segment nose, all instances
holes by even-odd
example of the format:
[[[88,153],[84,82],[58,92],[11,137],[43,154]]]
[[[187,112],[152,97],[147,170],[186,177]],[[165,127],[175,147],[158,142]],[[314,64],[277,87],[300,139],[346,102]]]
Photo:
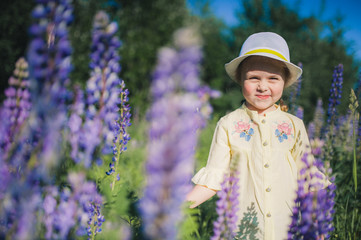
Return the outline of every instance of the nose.
[[[267,84],[263,81],[259,81],[259,82],[257,90],[263,92],[267,90]]]

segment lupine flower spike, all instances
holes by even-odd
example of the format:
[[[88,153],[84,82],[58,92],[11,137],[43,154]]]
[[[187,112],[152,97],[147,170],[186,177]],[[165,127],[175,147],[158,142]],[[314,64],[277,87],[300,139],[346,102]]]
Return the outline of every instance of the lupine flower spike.
[[[75,86],[75,92],[74,102],[71,107],[71,114],[68,121],[69,133],[69,142],[72,148],[71,151],[70,155],[73,160],[77,163],[80,163],[79,154],[80,141],[82,133],[82,126],[83,122],[82,117],[84,113],[85,104],[84,103],[84,94],[82,90],[79,86]]]
[[[323,108],[323,103],[321,98],[319,98],[317,102],[316,108],[314,113],[314,117],[311,123],[309,124],[308,129],[308,134],[310,139],[317,138],[321,139],[322,137],[321,135],[324,123],[324,116],[325,112]]]
[[[50,169],[56,166],[59,162],[60,151],[62,138],[61,131],[65,126],[66,122],[66,104],[70,98],[70,94],[66,87],[69,81],[69,74],[72,69],[70,55],[72,50],[68,36],[68,26],[73,20],[71,0],[64,0],[60,1],[50,0],[39,1],[32,14],[34,21],[30,28],[31,40],[27,56],[29,64],[30,78],[30,85],[32,92],[34,113],[31,117],[31,123],[28,137],[33,145],[37,142],[41,144],[36,148],[39,152],[33,152],[32,156],[41,162],[37,170],[40,174],[46,176]]]
[[[101,227],[103,223],[105,220],[103,215],[101,215],[100,210],[100,205],[95,203],[90,203],[89,206],[89,214],[90,216],[88,222],[88,226],[87,230],[88,240],[92,240],[96,238],[94,237],[103,230],[102,229]]]
[[[239,173],[236,168],[236,166],[233,166],[229,175],[226,175],[221,185],[222,189],[216,193],[219,198],[216,204],[217,206],[216,210],[218,215],[217,220],[213,223],[214,227],[213,230],[214,234],[211,240],[233,240],[236,235],[238,219],[237,215],[239,202]]]
[[[112,152],[112,146],[114,137],[114,133],[117,126],[115,120],[119,119],[118,104],[120,104],[119,96],[120,92],[119,87],[121,82],[118,76],[120,69],[119,62],[120,58],[117,52],[121,44],[116,34],[118,27],[117,22],[110,22],[109,17],[105,12],[101,11],[96,14],[93,25],[92,48],[90,68],[92,69],[91,76],[87,83],[86,95],[87,99],[86,119],[83,128],[83,132],[81,140],[81,146],[85,150],[81,157],[80,157],[86,167],[90,166],[92,161],[94,152],[99,145],[102,154],[108,154]]]
[[[289,240],[298,239],[318,239],[322,236],[329,240],[330,234],[334,229],[332,224],[334,209],[335,186],[333,177],[329,178],[332,172],[328,166],[326,169],[326,180],[322,178],[316,170],[316,168],[321,169],[325,169],[321,160],[316,159],[312,165],[312,161],[313,157],[307,152],[303,155],[302,160],[304,166],[300,171],[300,178],[298,181],[298,185],[297,196],[295,200],[295,205],[293,209],[292,223],[289,228],[288,237]],[[331,183],[327,188],[323,189],[326,181],[327,180],[331,181]]]
[[[176,48],[162,48],[158,54],[158,62],[154,74],[151,88],[153,103],[148,114],[150,124],[148,154],[148,159],[146,163],[146,186],[144,190],[144,196],[139,203],[146,236],[151,239],[176,239],[177,235],[176,227],[183,217],[181,207],[185,199],[186,194],[190,191],[191,185],[189,181],[194,167],[194,156],[197,139],[196,129],[200,127],[202,120],[197,111],[202,106],[197,94],[200,85],[199,76],[199,65],[202,55],[199,38],[194,30],[189,28],[180,30],[175,33],[175,42]]]
[[[329,103],[328,107],[327,116],[327,125],[332,127],[337,125],[337,107],[340,103],[341,96],[342,92],[343,78],[343,66],[344,65],[340,64],[334,68],[333,79],[330,91]]]
[[[68,176],[68,181],[70,185],[70,188],[65,188],[61,191],[54,187],[47,188],[47,193],[43,203],[44,216],[43,218],[46,229],[46,239],[67,239],[70,230],[75,228],[78,236],[88,235],[90,237],[94,237],[97,233],[101,232],[101,228],[102,224],[105,220],[101,214],[102,198],[97,191],[94,183],[86,181],[85,174],[79,173],[70,173]]]
[[[69,1],[39,1],[32,13],[34,22],[30,28],[31,41],[28,50],[27,57],[29,68],[29,81],[31,93],[32,110],[29,114],[29,118],[22,130],[22,134],[14,143],[14,150],[8,153],[9,163],[8,167],[10,179],[4,179],[8,183],[5,189],[4,198],[0,200],[6,199],[6,205],[2,200],[0,206],[0,239],[4,234],[7,238],[22,239],[36,238],[36,221],[42,201],[42,186],[50,184],[52,171],[59,162],[61,142],[62,141],[61,130],[65,122],[66,112],[65,102],[68,98],[68,93],[65,88],[71,68],[70,59],[71,48],[67,36],[67,27],[72,19],[72,8]]]
[[[302,81],[302,77],[301,77],[297,80],[297,84],[296,87],[292,92],[291,90],[289,98],[290,112],[293,114],[297,114],[297,112],[300,106],[298,104],[301,91]],[[298,63],[298,65],[300,68],[304,68],[303,67],[302,63]]]
[[[112,187],[112,191],[114,191],[116,181],[119,181],[119,173],[116,173],[120,159],[122,153],[127,150],[127,144],[130,139],[130,135],[126,131],[129,126],[131,126],[130,119],[131,116],[130,111],[130,106],[126,103],[130,100],[128,97],[129,93],[128,89],[125,89],[125,84],[122,79],[120,86],[120,102],[119,104],[120,118],[116,120],[116,125],[114,128],[114,134],[115,136],[113,140],[113,154],[112,161],[109,165],[110,169],[105,173],[108,175],[113,175]]]
[[[7,153],[12,143],[13,143],[23,124],[26,120],[28,118],[31,106],[28,75],[29,77],[28,68],[28,63],[24,58],[20,58],[15,65],[16,67],[14,71],[13,76],[9,78],[9,88],[5,90],[6,99],[3,104],[0,114],[0,119],[2,119],[2,127],[3,131],[0,131],[0,154],[3,154],[3,159],[7,158]]]

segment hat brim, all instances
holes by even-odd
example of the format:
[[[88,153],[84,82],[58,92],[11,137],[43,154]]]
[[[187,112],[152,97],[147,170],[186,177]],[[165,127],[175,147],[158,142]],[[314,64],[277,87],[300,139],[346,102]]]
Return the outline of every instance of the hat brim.
[[[240,56],[234,59],[225,65],[225,68],[227,73],[231,79],[238,83],[239,83],[236,78],[236,72],[239,65],[242,61],[251,56],[260,56],[267,57],[283,62],[289,70],[290,72],[290,77],[286,83],[285,84],[285,88],[289,87],[290,86],[295,83],[299,79],[302,74],[302,69],[296,65],[294,64],[277,57],[272,54],[262,53],[255,53],[253,54],[252,54]]]

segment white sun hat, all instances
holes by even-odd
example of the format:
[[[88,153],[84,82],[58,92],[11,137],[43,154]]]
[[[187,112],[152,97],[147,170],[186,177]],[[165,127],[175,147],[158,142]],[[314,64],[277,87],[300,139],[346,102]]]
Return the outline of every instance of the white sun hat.
[[[287,43],[284,38],[277,34],[272,32],[259,32],[261,33],[256,33],[249,36],[244,43],[241,49],[239,56],[228,63],[225,66],[226,71],[232,80],[238,82],[236,78],[236,72],[239,65],[243,60],[250,56],[263,56],[278,60],[284,62],[290,72],[290,77],[285,84],[285,88],[295,83],[302,73],[302,69],[296,65],[290,62],[289,49]]]

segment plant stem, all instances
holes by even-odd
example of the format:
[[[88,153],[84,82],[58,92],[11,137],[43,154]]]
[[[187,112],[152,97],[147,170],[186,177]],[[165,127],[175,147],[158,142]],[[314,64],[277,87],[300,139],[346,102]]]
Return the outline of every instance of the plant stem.
[[[120,141],[121,137],[124,143],[123,135],[125,134],[121,131],[120,132],[118,137],[117,152],[117,153],[115,165],[115,171],[118,169],[118,165],[120,157],[121,151],[120,153],[121,146]],[[115,187],[116,179],[117,177],[116,172],[114,172],[113,175],[112,190],[112,194],[113,192]],[[123,108],[124,110],[123,106],[121,106],[120,109],[120,121],[122,121],[124,113]],[[121,103],[122,104],[123,104],[124,93],[122,92],[120,97]]]

